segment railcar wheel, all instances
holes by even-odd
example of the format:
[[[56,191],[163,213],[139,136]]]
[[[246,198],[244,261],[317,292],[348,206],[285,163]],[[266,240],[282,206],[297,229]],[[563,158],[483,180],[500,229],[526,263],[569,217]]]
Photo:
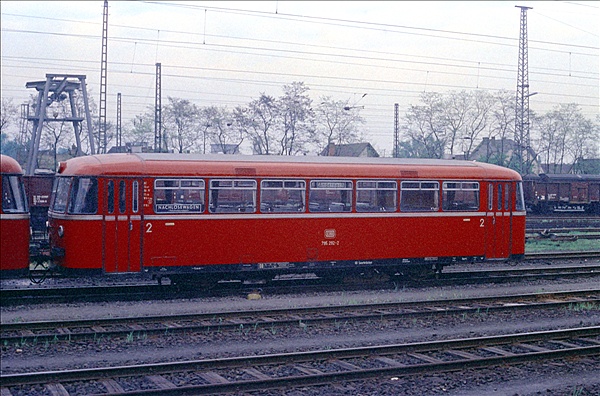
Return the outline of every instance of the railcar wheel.
[[[196,276],[185,275],[170,275],[169,278],[172,284],[178,287],[190,289],[191,288],[206,291],[210,290],[216,287],[220,279],[220,278],[212,276],[204,276],[194,275]]]
[[[401,271],[401,275],[411,280],[416,281],[420,281],[433,278],[440,275],[437,274],[441,273],[441,268],[438,272],[437,267],[439,266],[433,266],[430,264],[422,264],[420,265],[416,265],[404,267]]]
[[[343,275],[338,271],[316,271],[315,274],[320,280],[322,282],[326,284],[337,284],[343,281]]]

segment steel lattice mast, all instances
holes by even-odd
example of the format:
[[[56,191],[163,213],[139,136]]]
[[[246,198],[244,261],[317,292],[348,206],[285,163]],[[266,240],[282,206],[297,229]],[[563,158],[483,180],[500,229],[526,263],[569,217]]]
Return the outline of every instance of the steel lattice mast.
[[[521,9],[519,48],[516,99],[515,136],[515,163],[517,170],[522,174],[529,173],[530,164],[527,158],[530,148],[529,98],[528,63],[527,15],[527,11],[532,7],[519,6],[515,6]]]
[[[162,152],[162,115],[161,111],[162,107],[161,100],[161,63],[156,63],[156,76],[155,99],[155,110],[154,127],[155,131],[154,150],[159,153]]]
[[[121,147],[122,143],[122,126],[121,111],[122,113],[121,106],[121,95],[120,91],[117,95],[117,102],[116,135],[116,147]]]
[[[398,159],[399,155],[398,151],[399,147],[399,104],[395,102],[394,109],[394,140],[393,157]]]
[[[106,112],[107,106],[106,102],[107,82],[107,40],[108,18],[108,0],[104,0],[103,19],[102,43],[101,66],[100,92],[99,113],[99,136],[98,153],[106,153],[107,149],[106,120]]]

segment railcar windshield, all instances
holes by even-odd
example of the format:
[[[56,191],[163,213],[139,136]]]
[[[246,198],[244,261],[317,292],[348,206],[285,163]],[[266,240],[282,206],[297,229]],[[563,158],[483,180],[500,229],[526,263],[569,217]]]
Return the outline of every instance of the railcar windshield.
[[[69,191],[71,184],[71,177],[57,177],[54,182],[53,193],[52,192],[53,198],[50,210],[57,213],[64,213],[66,210]]]
[[[24,213],[28,212],[28,207],[21,176],[17,175],[2,175],[2,209],[4,213]]]
[[[479,182],[457,182],[444,182],[443,187],[442,208],[446,211],[475,211],[479,209]]]
[[[341,180],[314,180],[310,182],[309,206],[310,212],[350,212],[352,208],[352,193],[353,185],[351,181]]]
[[[94,214],[97,212],[98,202],[98,184],[96,178],[85,177],[82,177],[74,179],[72,192],[71,192],[68,212],[71,214]]]
[[[401,184],[401,211],[437,211],[439,207],[439,182],[431,181],[403,181]]]
[[[357,212],[382,212],[380,211],[391,212],[396,211],[397,203],[397,181],[357,181],[357,197],[356,208]]]

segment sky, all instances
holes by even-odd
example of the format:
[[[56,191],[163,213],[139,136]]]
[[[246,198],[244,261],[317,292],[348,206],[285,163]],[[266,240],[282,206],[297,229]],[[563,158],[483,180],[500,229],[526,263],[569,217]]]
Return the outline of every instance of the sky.
[[[346,101],[359,108],[365,120],[364,131],[366,138],[382,155],[391,156],[394,130],[394,104],[399,103],[400,116],[412,105],[417,105],[423,92],[516,90],[521,6],[532,7],[527,12],[529,90],[538,93],[530,98],[530,109],[538,114],[544,114],[562,103],[578,103],[585,117],[594,120],[600,112],[599,91],[599,69],[600,3],[590,1],[554,2],[538,1],[382,1],[109,1],[107,57],[107,120],[116,124],[118,92],[122,98],[122,126],[127,128],[133,117],[154,108],[156,63],[161,63],[161,89],[163,105],[169,97],[187,99],[199,106],[225,106],[230,110],[258,98],[263,93],[276,97],[282,95],[282,87],[293,82],[304,82],[314,103],[319,103],[323,97]],[[100,100],[103,1],[21,1],[1,0],[1,95],[19,105],[38,92],[25,87],[27,82],[44,80],[47,73],[86,75],[88,92],[97,105]]]

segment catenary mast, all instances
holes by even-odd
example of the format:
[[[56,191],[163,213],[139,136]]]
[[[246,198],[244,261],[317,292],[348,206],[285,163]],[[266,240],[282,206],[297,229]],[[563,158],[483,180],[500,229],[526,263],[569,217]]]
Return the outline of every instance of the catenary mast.
[[[103,17],[102,45],[101,64],[100,96],[99,109],[99,136],[98,153],[107,153],[106,114],[107,105],[106,101],[107,87],[107,40],[108,18],[108,0],[104,0]]]
[[[529,101],[529,92],[528,69],[528,49],[527,26],[527,11],[532,7],[519,6],[515,6],[521,9],[519,47],[516,99],[515,136],[515,160],[516,170],[522,174],[530,173],[529,155],[530,145]]]

